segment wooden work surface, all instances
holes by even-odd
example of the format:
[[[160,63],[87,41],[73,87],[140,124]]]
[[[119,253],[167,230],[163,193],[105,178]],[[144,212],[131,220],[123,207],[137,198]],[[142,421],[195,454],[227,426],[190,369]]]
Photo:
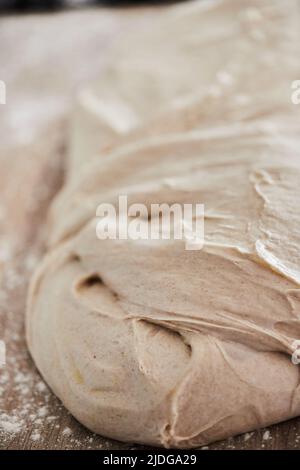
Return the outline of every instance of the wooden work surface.
[[[48,205],[62,183],[64,162],[67,121],[72,96],[77,86],[97,76],[108,58],[111,45],[129,30],[153,20],[161,11],[161,7],[131,9],[99,9],[39,15],[9,16],[0,18],[0,79],[5,81],[7,86],[7,105],[0,105],[0,208],[0,338],[6,342],[7,352],[7,362],[5,367],[0,369],[0,449],[130,449],[138,447],[117,442],[92,434],[75,420],[46,386],[39,375],[27,351],[24,336],[24,317],[27,287],[30,276],[42,254],[46,228],[45,222]],[[300,447],[300,419],[285,423],[209,446],[210,449],[295,449]]]

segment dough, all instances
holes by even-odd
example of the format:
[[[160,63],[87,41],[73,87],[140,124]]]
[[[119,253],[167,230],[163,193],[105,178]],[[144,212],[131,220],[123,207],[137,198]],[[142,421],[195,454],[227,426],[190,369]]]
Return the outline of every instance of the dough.
[[[300,339],[300,205],[299,119],[297,107],[291,104],[291,80],[296,79],[299,66],[296,62],[298,3],[293,1],[288,10],[284,1],[253,1],[251,9],[245,9],[243,0],[206,1],[172,7],[157,27],[157,34],[147,32],[128,40],[135,48],[124,45],[113,53],[114,63],[98,85],[89,87],[89,100],[80,100],[71,139],[68,181],[52,207],[49,217],[48,253],[32,279],[27,307],[27,337],[29,348],[38,368],[54,392],[76,418],[94,432],[119,440],[176,448],[198,447],[214,441],[300,415],[299,370],[291,361],[294,340]],[[129,203],[205,203],[205,245],[202,251],[187,251],[182,240],[153,241],[111,240],[99,241],[96,236],[96,208],[102,202],[117,204],[119,194],[128,194]],[[104,113],[102,103],[110,97],[109,86],[116,91]],[[125,64],[121,64],[123,46],[129,49]]]
[[[111,63],[101,75],[101,79],[82,90],[77,98],[73,115],[70,148],[69,178],[78,176],[79,166],[88,163],[90,157],[99,154],[100,150],[115,144],[116,139],[127,135],[136,129],[149,125],[154,135],[161,132],[161,115],[168,114],[164,128],[177,122],[182,130],[198,125],[209,126],[224,122],[230,116],[236,121],[254,114],[258,117],[290,106],[291,82],[298,77],[299,65],[296,59],[299,53],[299,5],[297,0],[289,0],[289,7],[281,0],[251,0],[246,8],[242,0],[200,0],[177,5],[146,31],[137,31],[126,40],[118,42],[111,52]],[[179,111],[183,108],[187,109],[185,120]]]

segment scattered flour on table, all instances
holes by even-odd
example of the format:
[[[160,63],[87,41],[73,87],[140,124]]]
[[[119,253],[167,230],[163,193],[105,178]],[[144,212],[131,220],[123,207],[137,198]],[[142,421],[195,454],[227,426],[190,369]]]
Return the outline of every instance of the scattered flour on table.
[[[65,427],[63,431],[62,430],[62,435],[65,436],[70,436],[72,434],[72,430],[68,427]]]
[[[41,436],[41,435],[38,431],[34,431],[30,438],[31,438],[31,440],[35,442],[40,440]]]
[[[13,436],[34,427],[34,430],[29,438],[35,442],[41,439],[41,431],[46,423],[49,423],[57,418],[49,414],[49,408],[47,404],[51,393],[42,381],[37,382],[30,373],[26,374],[19,372],[11,379],[8,373],[0,371],[0,439],[2,443],[9,442]],[[1,412],[4,408],[2,402],[4,398],[6,386],[9,382],[10,386],[10,392],[13,397],[8,397],[6,403],[11,402],[11,406],[6,407],[5,412]],[[38,392],[38,400],[35,393]]]
[[[263,435],[263,439],[264,441],[268,441],[268,440],[272,439],[271,434],[269,430],[266,430]]]
[[[19,419],[15,416],[10,416],[6,413],[2,413],[0,416],[0,432],[4,430],[4,433],[13,434],[15,434],[21,430],[22,426],[22,420],[17,420]]]

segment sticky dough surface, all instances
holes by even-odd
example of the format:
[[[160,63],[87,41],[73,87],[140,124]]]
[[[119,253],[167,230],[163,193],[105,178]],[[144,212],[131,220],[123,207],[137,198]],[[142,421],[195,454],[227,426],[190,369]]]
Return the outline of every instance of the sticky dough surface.
[[[243,1],[229,1],[195,2],[171,8],[158,26],[158,35],[143,32],[134,51],[128,47],[128,59],[124,65],[120,58],[107,72],[116,91],[110,105],[116,113],[105,114],[98,100],[108,100],[108,82],[105,78],[87,91],[93,107],[79,97],[70,150],[68,181],[52,207],[49,217],[48,253],[32,279],[27,308],[27,334],[29,347],[37,366],[53,390],[78,420],[97,433],[120,440],[170,447],[194,447],[300,415],[299,369],[291,361],[294,340],[300,338],[300,204],[299,109],[290,102],[290,84],[299,68],[296,50],[298,3],[293,1],[289,10],[283,1],[252,1],[253,7],[245,10]],[[186,251],[184,241],[97,240],[95,210],[102,201],[117,204],[119,194],[128,194],[129,203],[205,203],[205,245],[202,251]],[[121,105],[134,117],[130,129],[120,125]],[[195,74],[203,71],[196,91]],[[121,58],[124,45],[113,53]],[[189,73],[184,73],[182,63],[189,66]]]

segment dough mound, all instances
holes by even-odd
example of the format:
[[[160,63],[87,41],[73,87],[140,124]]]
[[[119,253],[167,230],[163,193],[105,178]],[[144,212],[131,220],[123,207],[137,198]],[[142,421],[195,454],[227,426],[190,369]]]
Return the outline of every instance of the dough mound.
[[[300,211],[299,107],[291,104],[291,82],[300,76],[296,50],[298,46],[298,2],[291,1],[288,10],[284,1],[253,0],[251,8],[245,9],[243,0],[198,1],[172,7],[165,13],[154,31],[140,33],[112,51],[112,64],[100,81],[80,93],[72,125],[68,176],[65,186],[54,202],[49,215],[48,253],[32,279],[27,307],[27,336],[29,348],[38,368],[53,391],[76,418],[94,432],[123,441],[178,448],[192,448],[300,415],[299,369],[292,362],[293,344],[300,336]],[[103,202],[117,205],[119,194],[127,194],[129,203],[205,203],[205,244],[202,250],[188,251],[181,240],[99,240],[96,236],[96,207]],[[122,63],[123,51],[127,51],[126,63]]]

